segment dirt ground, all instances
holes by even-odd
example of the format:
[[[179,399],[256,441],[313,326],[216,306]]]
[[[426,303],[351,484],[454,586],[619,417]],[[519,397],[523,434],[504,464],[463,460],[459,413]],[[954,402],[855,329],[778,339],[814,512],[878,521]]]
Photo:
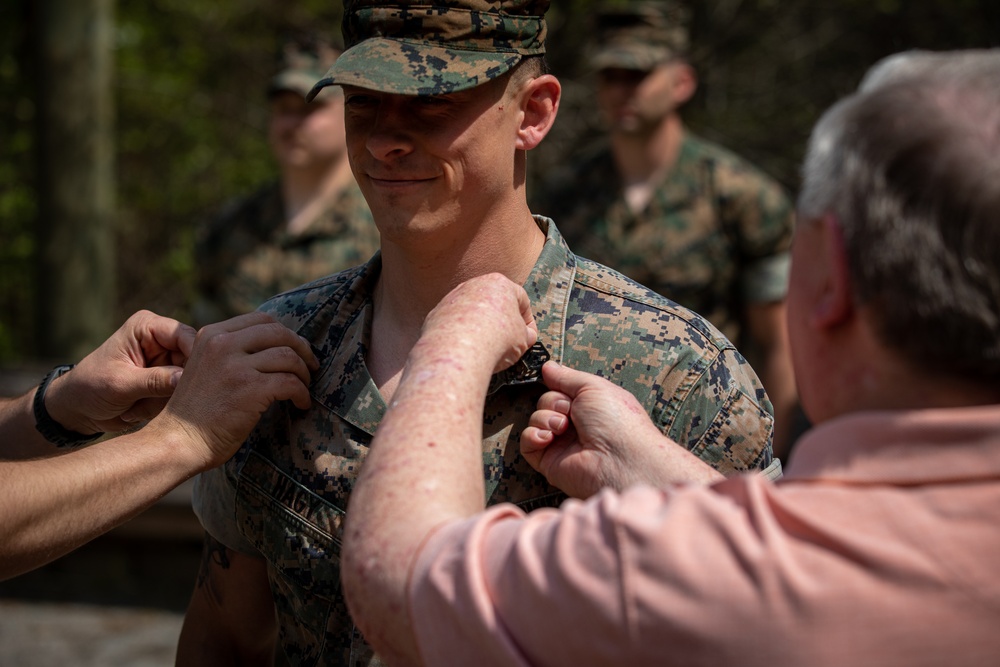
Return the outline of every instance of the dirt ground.
[[[200,533],[189,507],[176,506],[153,508],[123,528],[94,541],[75,552],[40,569],[0,583],[0,667],[172,667],[184,611],[192,589],[200,557]]]
[[[156,610],[76,604],[2,600],[0,604],[0,665],[31,667],[61,667],[70,665],[78,667],[170,667],[174,665],[177,639],[183,616],[178,613]]]

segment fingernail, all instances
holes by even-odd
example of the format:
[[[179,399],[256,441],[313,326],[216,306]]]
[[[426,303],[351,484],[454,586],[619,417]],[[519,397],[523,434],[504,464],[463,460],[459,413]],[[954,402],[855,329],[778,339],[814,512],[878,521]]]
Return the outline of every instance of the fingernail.
[[[572,405],[569,401],[560,399],[561,400],[557,400],[553,407],[555,411],[560,412],[564,414],[568,414]]]
[[[561,430],[564,426],[566,422],[566,418],[561,415],[549,417],[548,424],[549,428],[553,431],[557,431]]]
[[[178,369],[171,374],[170,379],[170,383],[171,387],[176,388],[178,385],[181,377],[183,373],[183,369]]]

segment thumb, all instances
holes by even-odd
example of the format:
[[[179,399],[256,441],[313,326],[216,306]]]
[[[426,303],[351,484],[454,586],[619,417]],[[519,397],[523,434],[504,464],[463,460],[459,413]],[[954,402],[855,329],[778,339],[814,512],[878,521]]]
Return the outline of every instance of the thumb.
[[[141,369],[145,376],[143,381],[146,392],[146,397],[151,398],[156,398],[169,397],[173,394],[182,373],[183,369],[177,366],[160,366]]]
[[[180,324],[178,328],[177,339],[177,345],[185,360],[190,357],[192,353],[197,334],[197,331],[191,326],[184,324]]]
[[[553,361],[545,362],[542,370],[543,382],[550,389],[562,392],[572,399],[577,397],[577,395],[589,385],[595,382],[599,382],[600,378],[589,373],[570,368]]]

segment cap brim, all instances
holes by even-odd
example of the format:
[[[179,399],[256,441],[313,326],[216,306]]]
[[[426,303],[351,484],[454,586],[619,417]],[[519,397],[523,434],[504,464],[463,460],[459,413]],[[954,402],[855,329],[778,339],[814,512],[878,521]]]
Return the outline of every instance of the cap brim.
[[[627,46],[620,46],[600,50],[590,60],[590,65],[593,70],[616,69],[623,69],[643,71],[650,71],[662,64],[671,60],[673,54],[669,49],[663,48],[651,49],[647,47],[631,48]]]
[[[309,93],[315,82],[316,76],[303,71],[291,70],[286,70],[274,76],[271,80],[268,87],[267,92],[269,96],[286,91],[294,92],[304,96]]]
[[[348,85],[383,92],[406,95],[434,95],[450,93],[471,88],[503,75],[524,57],[517,52],[488,52],[453,49],[386,38],[377,37],[364,40],[342,53],[323,79],[316,83],[307,96],[310,101],[324,87],[332,85]]]

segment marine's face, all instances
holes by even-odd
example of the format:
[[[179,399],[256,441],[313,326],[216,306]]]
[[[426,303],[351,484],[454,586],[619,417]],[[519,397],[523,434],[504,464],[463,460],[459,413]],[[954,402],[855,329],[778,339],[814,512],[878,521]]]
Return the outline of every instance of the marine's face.
[[[612,68],[601,70],[598,75],[597,102],[601,116],[612,132],[633,133],[644,133],[654,129],[671,113],[675,111],[684,100],[677,99],[674,93],[676,79],[683,65],[679,63],[664,63],[649,71]]]
[[[514,156],[513,128],[518,116],[513,105],[506,104],[505,85],[502,80],[490,82],[469,90],[438,96],[406,96],[345,86],[345,112],[348,152],[353,172],[368,202],[383,238],[403,233],[426,232],[461,221],[477,222],[512,188]]]
[[[282,166],[294,168],[325,168],[343,156],[345,149],[345,137],[342,99],[338,96],[331,96],[325,100],[307,103],[301,95],[292,91],[282,91],[271,97],[270,104],[269,143],[276,158]]]

